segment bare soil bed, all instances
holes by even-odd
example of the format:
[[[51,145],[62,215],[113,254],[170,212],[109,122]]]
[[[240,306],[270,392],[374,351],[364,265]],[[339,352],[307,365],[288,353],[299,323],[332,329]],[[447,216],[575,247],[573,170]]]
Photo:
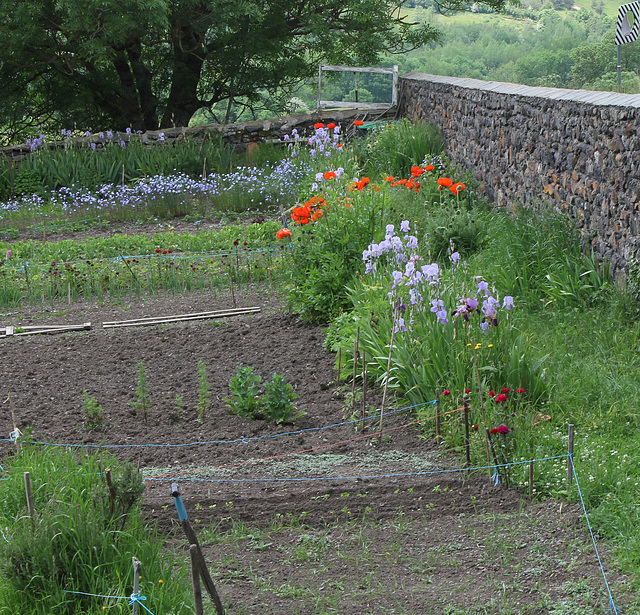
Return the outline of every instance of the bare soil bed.
[[[101,322],[230,308],[231,298],[224,295],[155,296],[137,304],[60,306],[56,311],[26,308],[0,316],[0,326],[92,322],[91,331],[1,339],[2,402],[11,391],[18,429],[43,442],[116,446],[109,451],[136,464],[147,480],[144,505],[148,515],[168,537],[168,548],[180,550],[188,558],[169,487],[178,482],[192,523],[200,535],[212,573],[229,614],[346,613],[353,615],[376,613],[605,613],[608,600],[596,558],[578,507],[557,502],[530,503],[520,491],[492,485],[486,475],[427,473],[460,468],[460,461],[422,436],[408,412],[385,416],[383,439],[376,435],[377,420],[346,424],[345,391],[335,381],[334,356],[323,348],[323,329],[302,323],[283,312],[277,299],[258,289],[236,296],[238,306],[260,306],[260,313],[216,320],[119,329],[101,329]],[[284,375],[299,396],[295,406],[307,414],[289,426],[234,416],[224,401],[238,366],[250,366],[266,381],[276,372]],[[133,409],[139,361],[144,362],[153,405],[146,422]],[[206,364],[213,405],[202,423],[197,422],[198,362]],[[88,430],[81,406],[84,389],[104,407],[103,426]],[[603,549],[605,566],[618,606],[630,601],[625,577],[611,570],[607,550]],[[5,439],[14,426],[6,402],[0,413],[0,432]],[[369,393],[370,405],[380,407],[380,395]],[[13,454],[13,444],[3,441],[3,455]],[[184,411],[177,413],[176,395],[182,396]]]

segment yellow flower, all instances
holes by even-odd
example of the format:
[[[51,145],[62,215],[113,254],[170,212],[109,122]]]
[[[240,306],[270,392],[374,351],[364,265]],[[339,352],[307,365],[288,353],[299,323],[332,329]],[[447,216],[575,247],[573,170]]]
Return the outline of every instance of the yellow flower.
[[[492,348],[493,346],[493,344],[489,344],[488,347],[488,348]]]
[[[162,585],[164,581],[162,580],[164,579],[159,579],[158,583]]]
[[[481,348],[481,343],[477,343],[479,344],[476,344],[475,348],[476,350],[480,348]]]
[[[470,343],[468,343],[467,346],[468,347],[472,346],[472,344]]]

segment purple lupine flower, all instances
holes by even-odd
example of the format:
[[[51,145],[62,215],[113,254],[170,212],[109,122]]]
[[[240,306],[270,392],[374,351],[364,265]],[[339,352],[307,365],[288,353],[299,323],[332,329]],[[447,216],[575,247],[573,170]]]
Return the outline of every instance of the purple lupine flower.
[[[454,252],[450,255],[451,262],[452,260],[453,265],[457,265],[460,261],[461,257],[458,251]]]
[[[514,308],[513,297],[511,296],[505,296],[503,300],[503,305],[502,307],[508,309],[506,310],[510,310],[513,306]]]
[[[407,330],[404,319],[402,318],[398,318],[396,322],[396,326],[394,328],[394,332],[396,333],[402,331],[402,332],[406,332]]]
[[[408,220],[403,220],[401,223],[400,228],[401,232],[406,233],[408,233],[410,230],[410,224]]]
[[[322,172],[318,172],[315,176],[315,181],[319,183],[323,181],[324,177]]]

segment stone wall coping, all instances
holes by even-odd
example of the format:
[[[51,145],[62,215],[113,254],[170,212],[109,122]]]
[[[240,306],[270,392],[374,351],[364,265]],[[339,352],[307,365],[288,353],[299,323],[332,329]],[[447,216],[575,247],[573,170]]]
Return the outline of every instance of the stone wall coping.
[[[469,78],[462,78],[434,75],[418,72],[411,72],[401,76],[400,80],[413,81],[424,81],[495,93],[562,101],[571,101],[600,106],[614,106],[640,108],[640,94],[625,94],[621,93],[544,87],[537,87],[527,86],[505,82],[487,81]]]

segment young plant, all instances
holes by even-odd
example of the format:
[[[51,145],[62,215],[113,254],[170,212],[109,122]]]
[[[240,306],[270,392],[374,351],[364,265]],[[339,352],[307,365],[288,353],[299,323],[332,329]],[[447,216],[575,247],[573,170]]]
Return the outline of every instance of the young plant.
[[[306,414],[301,411],[297,411],[292,402],[299,397],[293,390],[292,385],[286,382],[284,376],[274,373],[271,381],[265,384],[266,393],[261,399],[264,415],[278,424],[292,422]]]
[[[233,397],[224,399],[230,409],[237,415],[246,418],[256,419],[262,417],[258,386],[261,381],[261,376],[253,374],[253,367],[238,367],[237,375],[231,378],[229,386]]]
[[[87,424],[87,428],[91,430],[99,427],[102,421],[103,409],[94,396],[89,396],[87,390],[84,390],[82,400],[82,411],[86,418]]]
[[[197,420],[201,423],[203,422],[205,414],[209,410],[211,403],[211,396],[206,367],[203,361],[201,359],[198,364],[199,383],[198,394],[198,402],[196,406],[198,416]]]
[[[136,391],[136,400],[129,403],[141,414],[144,421],[146,421],[151,408],[151,399],[145,370],[143,361],[141,359],[138,364],[138,383]]]

